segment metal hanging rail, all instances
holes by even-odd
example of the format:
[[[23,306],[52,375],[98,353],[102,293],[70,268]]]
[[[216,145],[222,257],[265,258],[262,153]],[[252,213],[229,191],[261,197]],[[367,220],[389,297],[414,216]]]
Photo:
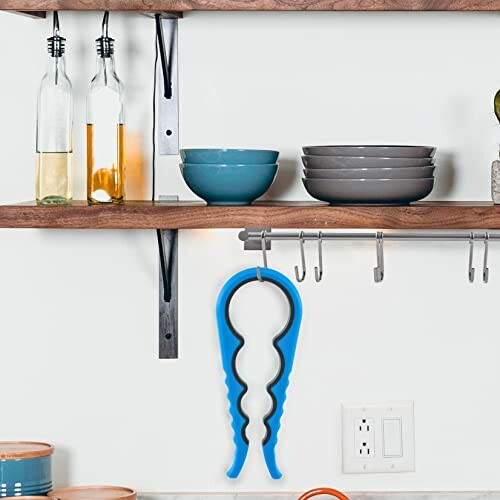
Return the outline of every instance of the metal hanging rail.
[[[439,241],[443,242],[464,241],[469,242],[468,271],[468,281],[473,284],[475,277],[475,270],[473,266],[474,252],[474,243],[481,240],[484,244],[482,279],[484,283],[488,283],[489,279],[488,256],[488,246],[490,241],[500,241],[500,232],[448,231],[433,230],[429,231],[402,231],[330,232],[325,233],[321,231],[314,232],[296,231],[273,232],[268,228],[248,228],[239,233],[240,240],[245,242],[245,250],[261,250],[263,255],[264,267],[267,267],[267,251],[271,249],[271,241],[298,241],[300,245],[301,271],[297,265],[294,269],[296,280],[300,282],[304,281],[307,272],[305,258],[304,247],[305,241],[316,241],[318,245],[318,266],[314,267],[315,282],[321,282],[323,275],[323,255],[322,246],[324,241],[344,241],[367,240],[376,242],[376,250],[377,266],[373,269],[375,282],[379,283],[383,281],[385,275],[384,254],[384,241],[388,240],[405,241]]]
[[[316,241],[321,238],[323,241],[334,240],[377,240],[377,234],[383,232],[383,240],[416,241],[469,241],[472,234],[475,241],[483,241],[487,239],[490,241],[500,240],[500,232],[487,232],[464,231],[460,232],[452,231],[421,231],[417,230],[411,231],[384,231],[362,232],[340,232],[336,233],[322,232],[307,232],[303,231],[285,232],[273,232],[268,230],[260,231],[252,231],[244,230],[239,233],[240,240],[246,242],[253,242],[260,241],[263,237],[266,242],[277,241],[301,241],[301,234],[304,241]]]

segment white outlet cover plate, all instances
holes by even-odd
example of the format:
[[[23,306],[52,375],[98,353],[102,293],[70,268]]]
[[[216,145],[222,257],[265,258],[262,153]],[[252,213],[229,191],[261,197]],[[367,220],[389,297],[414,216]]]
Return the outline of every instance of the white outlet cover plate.
[[[414,405],[412,401],[399,401],[401,402],[342,404],[342,435],[343,473],[358,473],[356,474],[411,472],[415,471]],[[359,430],[355,425],[359,420],[370,419],[373,423],[373,435],[369,436],[374,445],[369,456],[364,453],[360,455]],[[366,437],[366,431],[364,427],[362,436]],[[400,448],[399,443],[398,429],[400,429]],[[388,435],[388,431],[392,431],[393,435]]]

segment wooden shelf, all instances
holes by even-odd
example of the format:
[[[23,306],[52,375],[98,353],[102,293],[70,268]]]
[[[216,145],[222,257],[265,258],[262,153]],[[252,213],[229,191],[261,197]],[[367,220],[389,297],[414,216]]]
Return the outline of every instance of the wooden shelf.
[[[317,202],[260,202],[250,206],[231,207],[209,206],[195,202],[163,202],[129,201],[122,205],[105,206],[101,205],[88,206],[86,202],[81,201],[69,206],[38,206],[33,202],[0,206],[0,228],[108,229],[182,229],[263,227],[284,228],[409,229],[500,229],[500,206],[487,202],[423,202],[405,206],[330,206]]]
[[[203,11],[496,11],[500,10],[500,0],[1,0],[0,8],[4,10],[27,11],[78,10],[82,11],[109,10],[152,12],[165,11],[177,12],[198,10]]]

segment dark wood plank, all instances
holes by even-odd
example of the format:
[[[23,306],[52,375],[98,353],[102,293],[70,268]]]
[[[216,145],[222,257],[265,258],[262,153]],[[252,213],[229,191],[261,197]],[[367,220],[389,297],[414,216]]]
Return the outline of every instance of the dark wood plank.
[[[238,11],[409,11],[500,11],[500,0],[1,0],[0,7],[4,10],[31,10],[35,11],[56,10],[111,10],[134,11],[185,11],[200,10],[205,11],[215,10]]]
[[[500,206],[487,202],[424,202],[402,207],[380,206],[340,206],[332,207],[321,203],[297,202],[259,203],[251,206],[233,207],[207,206],[201,203],[185,202],[137,202],[131,201],[122,205],[112,206],[89,206],[84,202],[75,202],[71,207],[49,207],[37,206],[32,202],[15,205],[0,206],[0,228],[114,229],[153,229],[158,228],[173,229],[267,227],[278,228],[342,228],[351,229],[362,228],[385,229],[500,229]]]

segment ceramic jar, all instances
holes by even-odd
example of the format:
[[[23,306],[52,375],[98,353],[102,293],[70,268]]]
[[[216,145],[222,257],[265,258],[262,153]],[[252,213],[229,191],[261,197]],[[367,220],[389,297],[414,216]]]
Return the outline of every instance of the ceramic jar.
[[[54,447],[48,443],[30,442],[0,442],[0,497],[10,497],[46,495],[52,488],[51,457],[54,451]]]

